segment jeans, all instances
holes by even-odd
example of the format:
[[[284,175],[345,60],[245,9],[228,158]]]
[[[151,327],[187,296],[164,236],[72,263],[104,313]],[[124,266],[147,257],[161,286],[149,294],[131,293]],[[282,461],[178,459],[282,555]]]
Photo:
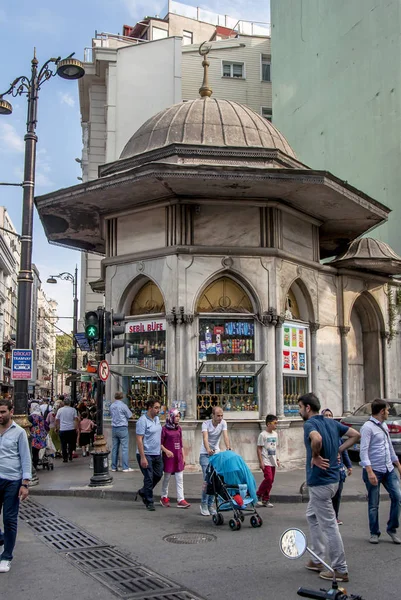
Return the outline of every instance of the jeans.
[[[59,433],[61,443],[63,460],[66,461],[69,459],[72,460],[72,455],[76,448],[77,433],[75,429],[71,430],[61,431]]]
[[[177,493],[177,502],[184,500],[183,476],[183,471],[175,473],[175,477]],[[162,484],[162,491],[161,498],[168,498],[168,492],[169,482],[172,474],[165,472]]]
[[[144,482],[143,486],[139,491],[144,499],[146,504],[154,504],[153,495],[153,489],[161,479],[163,474],[163,463],[161,455],[145,455],[148,462],[148,468],[143,468],[140,463],[141,459],[139,454],[137,454],[137,460],[144,478]]]
[[[200,460],[199,458],[200,465],[202,469],[204,482],[203,481],[201,500],[201,504],[207,504],[208,506],[212,506],[214,500],[214,496],[206,494],[206,490],[207,484],[205,480],[206,476],[206,471],[209,464],[209,454],[200,454]]]
[[[4,530],[3,534],[4,542],[4,550],[0,556],[0,560],[6,560],[11,561],[13,557],[13,552],[15,545],[17,533],[19,502],[18,494],[21,486],[21,480],[13,481],[0,478],[0,512],[3,511],[3,516]]]
[[[121,445],[121,449],[122,469],[129,469],[129,464],[128,460],[129,456],[129,434],[127,426],[121,426],[119,427],[112,427],[112,469],[117,469],[118,461],[118,456],[120,447]]]
[[[275,477],[276,467],[268,465],[264,465],[264,479],[261,483],[257,491],[257,496],[263,501],[270,501],[270,494]]]
[[[325,541],[327,544],[327,548],[331,563],[332,568],[341,573],[348,572],[343,543],[337,522],[332,502],[338,488],[338,483],[328,484],[328,485],[308,487],[309,493],[309,502],[307,507],[306,516],[308,521],[310,533],[310,548],[319,556],[324,560],[325,554]]]
[[[378,481],[378,486],[373,486],[369,481],[366,469],[363,469],[363,478],[368,494],[368,510],[370,534],[380,536],[379,521],[380,483],[382,484],[389,494],[391,502],[389,519],[387,523],[387,532],[395,533],[399,525],[399,518],[401,495],[399,481],[394,468],[391,472],[387,471],[385,473],[374,471]]]

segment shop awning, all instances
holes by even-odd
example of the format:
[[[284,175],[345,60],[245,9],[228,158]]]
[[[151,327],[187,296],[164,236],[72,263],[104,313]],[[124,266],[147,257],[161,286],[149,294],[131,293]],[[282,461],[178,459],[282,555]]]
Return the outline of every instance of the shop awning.
[[[139,365],[131,364],[110,364],[110,372],[117,375],[124,376],[136,377],[143,376],[156,376],[160,378],[165,377],[167,373],[148,368],[143,367]]]
[[[223,362],[211,361],[204,361],[199,364],[198,375],[209,376],[257,376],[265,367],[267,363],[263,361],[227,361]]]

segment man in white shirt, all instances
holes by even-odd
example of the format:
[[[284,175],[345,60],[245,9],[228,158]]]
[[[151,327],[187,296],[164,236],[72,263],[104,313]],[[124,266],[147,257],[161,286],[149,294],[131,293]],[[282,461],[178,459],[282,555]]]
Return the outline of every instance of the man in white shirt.
[[[200,463],[202,470],[204,479],[201,502],[200,511],[203,516],[209,516],[215,514],[216,512],[213,506],[213,496],[207,495],[206,490],[207,483],[205,482],[206,472],[209,462],[209,458],[220,451],[219,443],[222,434],[226,449],[231,450],[227,430],[227,424],[223,417],[223,412],[222,408],[215,406],[212,410],[212,419],[205,421],[202,425],[202,443],[200,451]]]
[[[389,494],[391,502],[389,519],[387,525],[387,533],[395,544],[401,544],[401,540],[397,535],[397,530],[399,526],[399,518],[401,497],[399,480],[396,474],[396,468],[401,476],[401,465],[392,445],[386,423],[389,413],[389,405],[385,400],[377,399],[372,402],[372,417],[361,427],[360,464],[363,468],[363,478],[368,494],[368,511],[370,534],[369,543],[378,544],[381,533],[379,527],[379,517],[380,483],[384,486]]]
[[[76,448],[76,443],[79,426],[79,422],[76,409],[70,406],[71,403],[69,399],[64,399],[64,406],[57,411],[56,418],[56,429],[59,433],[62,449],[63,462],[68,462],[68,460],[72,461],[74,452]]]

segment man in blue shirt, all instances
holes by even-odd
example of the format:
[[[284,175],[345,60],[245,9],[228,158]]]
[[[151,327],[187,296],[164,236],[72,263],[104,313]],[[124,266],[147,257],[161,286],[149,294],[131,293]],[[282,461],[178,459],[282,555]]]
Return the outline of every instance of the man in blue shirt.
[[[369,543],[378,544],[381,533],[379,527],[379,517],[380,483],[384,486],[389,494],[391,502],[389,519],[387,525],[387,532],[394,544],[401,544],[401,540],[397,535],[397,530],[399,526],[399,517],[401,496],[399,479],[396,474],[396,468],[401,476],[401,466],[390,439],[386,423],[389,413],[389,407],[386,401],[378,398],[372,402],[372,417],[361,427],[360,464],[363,468],[363,477],[368,493],[368,510],[370,534]]]
[[[147,509],[151,511],[155,510],[154,505],[153,490],[162,477],[163,473],[163,463],[161,455],[161,425],[158,415],[161,407],[160,402],[153,399],[149,399],[146,404],[147,412],[138,419],[136,427],[137,455],[138,463],[144,476],[144,482],[143,486],[137,493],[136,499],[139,494]]]
[[[128,419],[132,418],[132,413],[123,401],[123,392],[116,392],[114,400],[110,406],[110,410],[112,426],[112,471],[117,471],[118,467],[118,459],[119,449],[121,445],[122,465],[122,471],[126,473],[134,471],[129,466],[129,442]]]
[[[11,400],[5,399],[0,399],[0,508],[3,512],[4,534],[0,539],[0,545],[4,545],[4,549],[0,557],[0,573],[4,573],[10,570],[17,533],[19,502],[24,500],[29,494],[28,486],[32,477],[31,470],[31,459],[27,435],[24,429],[18,425],[12,420],[13,414],[13,406]]]
[[[338,490],[340,470],[338,457],[339,453],[360,440],[360,434],[355,430],[342,425],[333,419],[327,419],[319,413],[321,408],[319,399],[312,392],[299,398],[299,414],[305,422],[304,427],[304,441],[307,455],[306,464],[307,483],[309,491],[309,501],[306,513],[310,531],[310,548],[319,556],[324,559],[325,553],[325,543],[327,539],[327,549],[337,581],[349,581],[348,570],[343,543],[337,522],[332,500]],[[305,568],[319,572],[321,578],[329,580],[333,579],[333,573],[329,571],[323,571],[323,564],[310,560]],[[346,434],[348,439],[339,446],[339,439]]]

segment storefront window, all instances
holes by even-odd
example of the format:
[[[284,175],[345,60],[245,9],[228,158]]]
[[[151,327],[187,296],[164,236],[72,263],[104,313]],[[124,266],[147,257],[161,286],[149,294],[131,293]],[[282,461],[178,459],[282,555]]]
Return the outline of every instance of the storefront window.
[[[307,354],[307,326],[291,322],[284,322],[283,327],[282,354],[283,386],[284,404],[284,414],[287,416],[293,416],[298,415],[298,398],[302,395],[307,392],[308,387]]]
[[[254,350],[254,325],[253,320],[235,319],[201,318],[199,324],[199,361],[252,361],[255,359]]]
[[[128,393],[134,413],[138,416],[145,408],[146,401],[151,397],[160,401],[164,406],[167,402],[166,351],[166,319],[145,319],[126,322],[126,349],[124,375],[128,377]]]

